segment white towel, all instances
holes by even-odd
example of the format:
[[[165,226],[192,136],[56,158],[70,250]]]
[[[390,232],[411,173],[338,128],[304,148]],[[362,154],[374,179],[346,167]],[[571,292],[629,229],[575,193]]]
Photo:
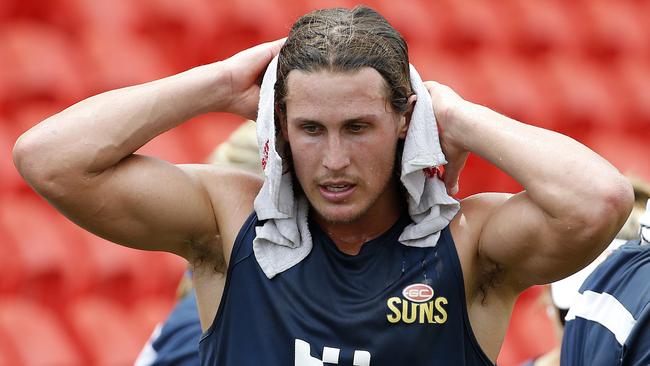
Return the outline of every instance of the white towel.
[[[257,124],[257,134],[265,177],[264,185],[255,200],[254,207],[259,220],[267,220],[262,226],[256,228],[256,237],[253,242],[254,254],[260,266],[269,279],[302,261],[312,249],[312,239],[308,229],[307,216],[310,207],[304,196],[296,197],[293,192],[291,173],[283,171],[283,162],[277,150],[284,142],[276,133],[274,114],[274,86],[276,81],[277,55],[269,65],[264,76],[261,88]],[[442,229],[447,226],[459,209],[459,202],[447,194],[444,184],[435,173],[436,167],[447,164],[440,145],[437,127],[430,96],[415,68],[411,64],[410,73],[412,87],[417,97],[404,146],[401,165],[401,181],[408,193],[408,210],[413,223],[407,226],[399,237],[399,241],[404,245],[418,247],[432,247],[436,245]]]

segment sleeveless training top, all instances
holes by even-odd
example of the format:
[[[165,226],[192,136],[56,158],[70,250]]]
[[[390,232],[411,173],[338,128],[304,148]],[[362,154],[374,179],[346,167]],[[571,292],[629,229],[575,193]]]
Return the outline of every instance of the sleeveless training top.
[[[650,365],[650,245],[640,246],[638,239],[627,243],[616,250],[602,263],[597,267],[585,281],[579,291],[580,295],[568,313],[561,351],[561,365],[574,366],[587,365],[591,366],[608,365],[634,365],[645,366]]]
[[[201,329],[194,289],[188,294],[178,302],[165,322],[162,326],[157,326],[153,334],[141,352],[133,366],[194,366],[199,365],[198,344],[201,334]]]
[[[313,247],[309,255],[298,264],[268,280],[256,261],[252,247],[256,227],[262,224],[253,213],[243,226],[234,244],[225,289],[216,318],[200,340],[200,354],[202,365],[237,366],[310,366],[333,365],[355,366],[438,365],[493,365],[478,345],[471,329],[467,313],[462,272],[454,244],[448,227],[443,230],[437,246],[433,248],[407,247],[398,242],[398,238],[410,221],[408,217],[401,218],[387,232],[363,245],[359,254],[354,257],[341,252],[316,223],[310,221],[309,225],[313,240]]]

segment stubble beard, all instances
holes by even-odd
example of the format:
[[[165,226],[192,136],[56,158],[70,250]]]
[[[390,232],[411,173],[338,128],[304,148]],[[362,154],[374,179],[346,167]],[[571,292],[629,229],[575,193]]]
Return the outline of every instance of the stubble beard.
[[[389,169],[390,173],[385,175],[385,178],[378,193],[368,201],[368,203],[360,208],[357,212],[353,212],[346,217],[336,217],[333,215],[327,215],[326,210],[321,210],[310,201],[310,205],[317,215],[321,217],[326,223],[334,225],[351,224],[359,220],[369,213],[379,200],[390,188],[391,182],[397,186],[400,184],[397,181],[393,182],[393,178],[397,180],[395,173],[396,162],[393,160],[393,166]],[[399,189],[395,188],[398,192]]]

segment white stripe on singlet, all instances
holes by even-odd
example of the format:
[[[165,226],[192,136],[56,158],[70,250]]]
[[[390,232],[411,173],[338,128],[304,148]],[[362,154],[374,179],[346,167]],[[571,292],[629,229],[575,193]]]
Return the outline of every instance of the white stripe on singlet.
[[[619,344],[623,345],[630,333],[636,322],[632,314],[612,295],[605,293],[598,293],[591,291],[585,291],[581,295],[580,293],[564,320],[569,321],[573,320],[578,317],[598,323],[613,333]]]

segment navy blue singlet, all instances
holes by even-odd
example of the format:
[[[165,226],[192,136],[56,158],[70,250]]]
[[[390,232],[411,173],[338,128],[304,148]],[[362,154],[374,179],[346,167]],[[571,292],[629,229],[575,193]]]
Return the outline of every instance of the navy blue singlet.
[[[467,314],[462,271],[449,228],[444,229],[436,248],[414,248],[399,244],[398,238],[410,219],[402,218],[381,236],[366,243],[357,256],[342,253],[316,223],[310,221],[310,229],[313,239],[313,250],[303,261],[272,279],[267,278],[256,261],[252,248],[256,225],[261,225],[254,213],[245,223],[234,244],[225,289],[217,316],[200,341],[200,356],[202,365],[237,366],[310,366],[333,365],[353,366],[440,365],[449,366],[493,364],[480,348],[473,334]]]

